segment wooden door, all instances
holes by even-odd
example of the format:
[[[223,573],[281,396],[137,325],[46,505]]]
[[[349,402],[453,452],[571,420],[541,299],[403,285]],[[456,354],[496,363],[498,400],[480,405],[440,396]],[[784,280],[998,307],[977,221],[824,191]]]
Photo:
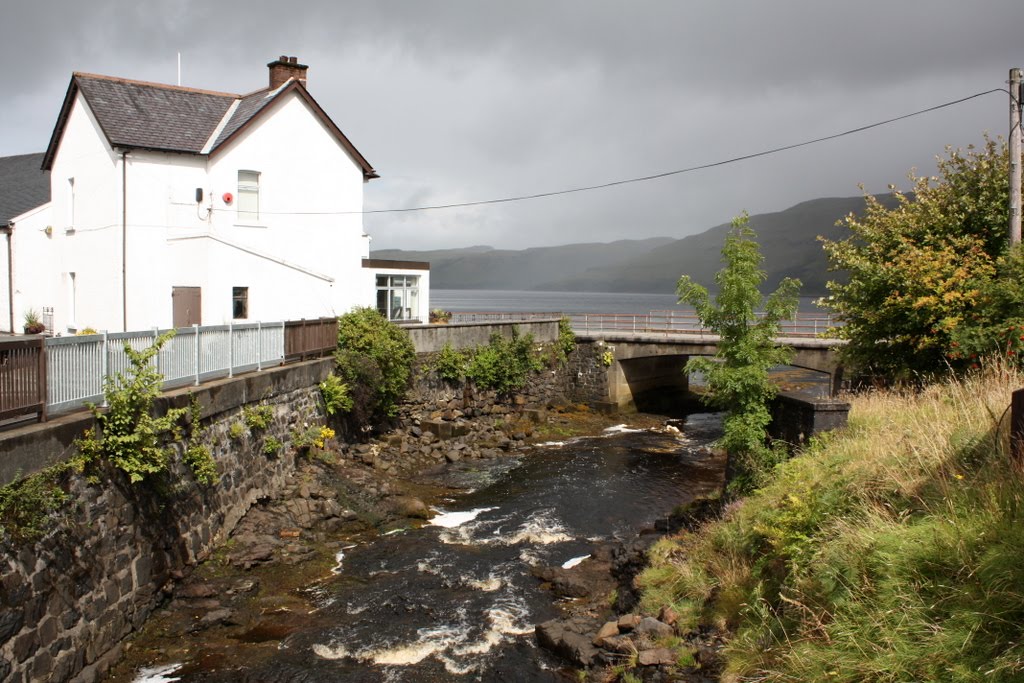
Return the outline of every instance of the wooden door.
[[[178,328],[201,324],[201,287],[172,287],[172,311],[173,327]]]

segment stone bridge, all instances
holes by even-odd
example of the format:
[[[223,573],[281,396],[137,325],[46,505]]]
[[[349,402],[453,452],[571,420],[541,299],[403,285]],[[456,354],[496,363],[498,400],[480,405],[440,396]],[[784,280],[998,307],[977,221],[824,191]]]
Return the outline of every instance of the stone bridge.
[[[600,333],[577,334],[577,341],[602,345],[611,353],[615,362],[608,366],[608,402],[619,408],[627,408],[635,404],[634,397],[651,391],[669,389],[688,390],[689,378],[683,369],[690,356],[709,356],[717,353],[718,335],[706,333],[664,333],[608,331]],[[831,394],[835,395],[841,385],[843,370],[836,351],[846,341],[806,337],[784,337],[777,339],[778,343],[790,346],[795,351],[791,366],[828,374],[830,380]]]

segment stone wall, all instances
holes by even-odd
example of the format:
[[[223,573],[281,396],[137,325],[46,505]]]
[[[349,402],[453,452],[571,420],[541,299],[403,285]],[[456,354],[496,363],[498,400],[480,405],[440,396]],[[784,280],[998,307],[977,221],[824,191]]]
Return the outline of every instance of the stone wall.
[[[769,433],[773,438],[782,440],[794,445],[803,445],[811,436],[846,426],[850,408],[849,402],[828,398],[814,398],[792,393],[782,392],[776,396],[771,406],[772,421],[769,427]]]
[[[569,355],[563,387],[566,397],[573,401],[604,409],[610,409],[608,379],[608,367],[602,363],[602,357],[606,349],[603,341],[578,343],[575,351]]]
[[[456,349],[464,349],[487,344],[492,334],[498,334],[509,337],[514,327],[522,335],[530,334],[537,343],[547,343],[557,340],[559,318],[512,322],[480,322],[402,326],[408,332],[418,353],[430,353],[439,351],[447,344]]]
[[[224,538],[256,500],[277,494],[295,468],[294,456],[285,448],[268,457],[262,447],[271,436],[286,444],[303,420],[322,421],[317,384],[331,370],[331,360],[304,363],[208,384],[194,389],[202,407],[202,425],[220,474],[220,483],[207,488],[196,483],[180,457],[181,444],[168,474],[148,483],[132,485],[118,472],[105,472],[97,485],[76,474],[70,478],[69,492],[72,502],[57,529],[29,547],[5,548],[0,563],[0,680],[16,682],[39,681],[95,680],[119,656],[122,639],[141,625],[162,599],[164,587],[182,575],[182,570],[203,560],[215,543]],[[242,422],[242,406],[262,402],[272,407],[273,419],[267,429],[253,435],[247,428],[237,439],[228,435],[233,424]],[[160,409],[188,404],[190,396],[184,389],[162,397]],[[52,435],[37,434],[44,444],[52,442]]]

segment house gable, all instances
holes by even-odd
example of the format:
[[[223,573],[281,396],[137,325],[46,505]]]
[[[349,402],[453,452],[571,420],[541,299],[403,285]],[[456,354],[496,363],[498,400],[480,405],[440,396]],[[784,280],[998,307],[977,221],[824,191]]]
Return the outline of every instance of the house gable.
[[[216,154],[218,150],[229,144],[236,138],[241,135],[261,117],[272,109],[271,105],[286,98],[289,94],[294,93],[306,103],[312,113],[325,127],[354,162],[361,168],[364,178],[368,180],[379,177],[368,161],[358,150],[320,106],[301,83],[293,79],[274,91],[261,91],[246,96],[240,100],[239,105],[215,141],[210,154]]]

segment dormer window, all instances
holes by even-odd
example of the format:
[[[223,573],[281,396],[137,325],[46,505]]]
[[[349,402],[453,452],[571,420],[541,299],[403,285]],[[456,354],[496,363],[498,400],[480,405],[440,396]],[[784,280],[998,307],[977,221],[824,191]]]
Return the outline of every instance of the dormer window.
[[[243,223],[254,223],[259,221],[259,183],[260,173],[255,171],[241,170],[238,173],[237,212],[237,221]]]

